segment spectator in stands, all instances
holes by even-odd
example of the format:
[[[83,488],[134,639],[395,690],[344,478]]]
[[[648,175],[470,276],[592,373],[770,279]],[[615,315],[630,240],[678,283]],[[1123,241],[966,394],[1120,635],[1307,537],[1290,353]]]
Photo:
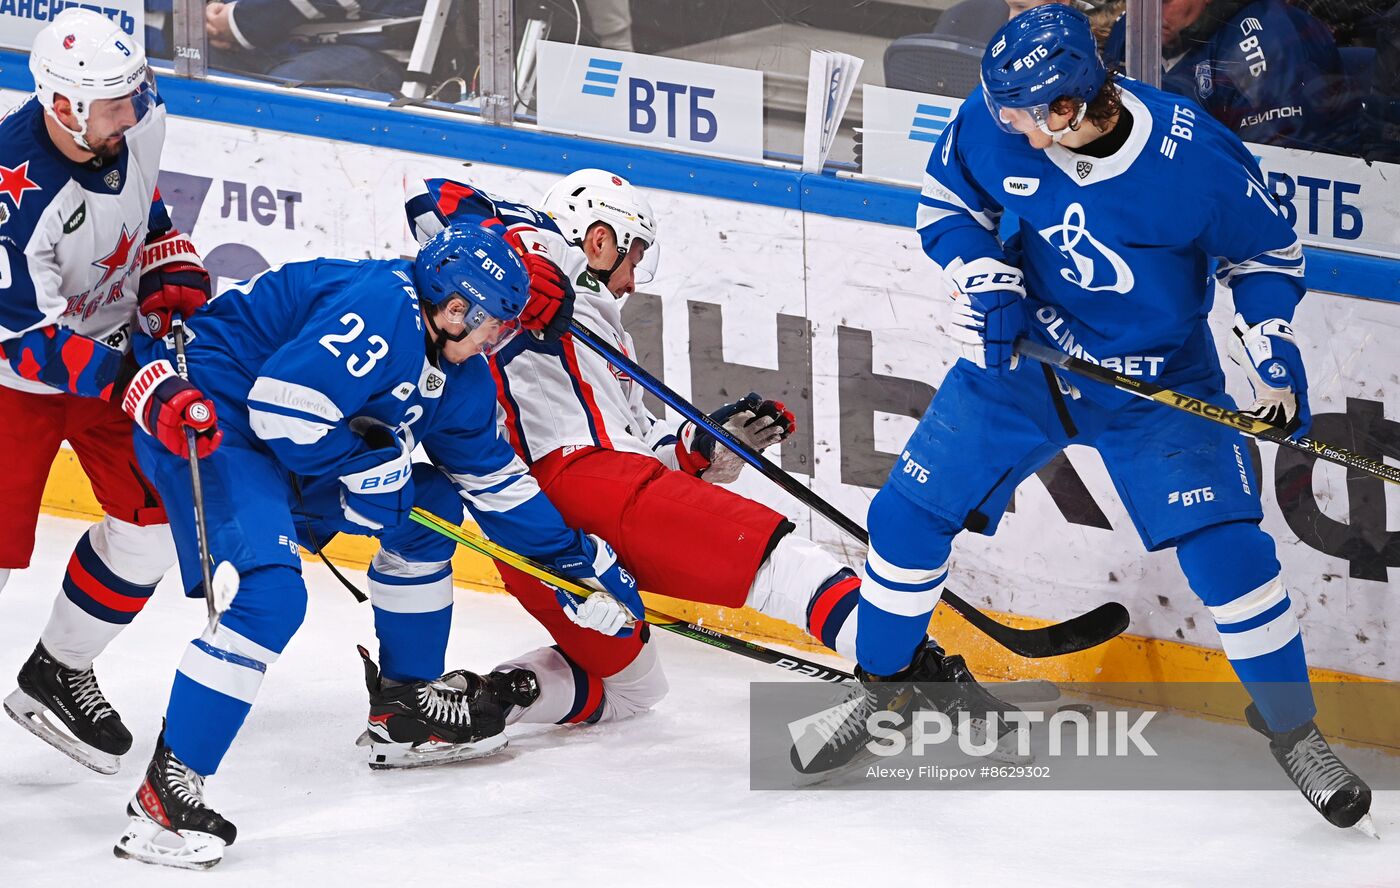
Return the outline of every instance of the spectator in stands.
[[[242,0],[215,2],[206,5],[206,31],[211,49],[210,67],[268,76],[301,83],[358,87],[378,91],[398,91],[404,78],[404,67],[385,51],[411,47],[424,6],[423,0],[366,0],[360,3],[341,3],[334,0]]]
[[[1358,101],[1347,89],[1340,55],[1329,30],[1320,21],[1281,0],[1162,0],[1162,40],[1165,65],[1162,87],[1194,99],[1246,141],[1301,149],[1353,153],[1357,146]],[[1105,63],[1122,72],[1125,42],[1124,19],[1118,19],[1104,46]]]
[[[585,0],[590,26],[601,47],[628,52],[633,51],[632,22],[630,7],[630,0]]]
[[[1400,163],[1400,3],[1396,3],[1380,20],[1376,33],[1376,51],[1374,72],[1369,93],[1364,101],[1362,117],[1362,154],[1367,160]]]

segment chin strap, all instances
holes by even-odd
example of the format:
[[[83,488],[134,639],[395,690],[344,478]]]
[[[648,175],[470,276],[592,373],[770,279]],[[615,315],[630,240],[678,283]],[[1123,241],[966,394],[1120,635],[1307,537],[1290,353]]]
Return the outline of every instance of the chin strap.
[[[602,270],[595,268],[590,264],[589,271],[605,286],[609,283],[611,275],[619,268],[627,254],[619,249],[616,261],[613,263],[612,267],[606,270]]]

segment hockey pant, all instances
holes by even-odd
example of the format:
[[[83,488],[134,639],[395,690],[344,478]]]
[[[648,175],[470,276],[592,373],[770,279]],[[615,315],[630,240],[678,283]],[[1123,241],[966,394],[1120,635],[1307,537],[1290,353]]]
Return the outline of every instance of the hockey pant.
[[[249,712],[268,668],[276,661],[304,620],[307,599],[298,544],[323,545],[338,532],[365,531],[345,520],[332,484],[321,478],[301,492],[271,455],[229,428],[220,449],[200,463],[211,554],[216,561],[229,560],[241,575],[240,590],[211,639],[197,638],[187,647],[176,674],[166,714],[166,741],[176,756],[200,774],[215,773]],[[168,453],[160,444],[143,436],[137,446],[142,463],[169,504],[185,588],[195,592],[201,585],[187,462]],[[425,635],[402,646],[439,647],[438,658],[426,677],[436,678],[442,673],[440,643],[446,644],[446,623],[450,618],[450,573],[433,578],[430,591],[446,598],[445,607],[420,611],[437,617],[438,635]],[[425,478],[415,503],[426,508],[442,508],[439,496],[452,485],[430,466],[415,467],[415,478]],[[394,637],[395,628],[376,625],[381,637]],[[375,613],[377,623],[385,617],[377,593]]]
[[[70,668],[85,669],[144,607],[160,579],[176,561],[160,497],[138,467],[133,447],[133,424],[118,407],[108,402],[64,393],[35,394],[0,386],[0,462],[8,470],[0,476],[0,500],[8,504],[0,520],[0,589],[11,570],[26,568],[30,563],[45,483],[63,441],[68,440],[106,516],[79,538],[40,640],[51,655]]]
[[[1224,651],[1272,728],[1283,731],[1310,719],[1314,711],[1299,626],[1281,579],[1273,541],[1259,526],[1262,513],[1246,440],[1233,430],[1139,399],[1107,409],[1087,394],[1079,398],[1041,365],[1026,361],[1009,374],[997,375],[960,360],[948,375],[870,506],[868,521],[871,540],[860,596],[859,663],[873,674],[891,674],[905,667],[923,635],[945,579],[954,536],[964,529],[993,534],[1016,486],[1071,443],[1095,446],[1145,546],[1151,551],[1174,547],[1190,586],[1208,607],[1220,631]],[[1173,383],[1174,389],[1232,407],[1218,370],[1203,380]]]

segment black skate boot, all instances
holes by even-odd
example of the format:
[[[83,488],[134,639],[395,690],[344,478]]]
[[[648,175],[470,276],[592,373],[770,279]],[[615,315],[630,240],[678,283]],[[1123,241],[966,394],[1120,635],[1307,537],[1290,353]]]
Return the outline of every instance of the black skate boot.
[[[432,766],[488,756],[506,747],[504,701],[516,705],[530,705],[539,694],[533,673],[521,669],[499,675],[495,681],[463,670],[450,671],[436,680],[397,683],[384,679],[364,648],[360,647],[370,699],[369,725],[356,744],[370,747],[369,765],[373,770]],[[503,690],[510,700],[502,700]]]
[[[811,775],[839,771],[848,772],[876,756],[866,748],[872,737],[867,727],[870,717],[884,710],[900,714],[900,724],[909,727],[907,715],[914,706],[921,703],[949,715],[957,732],[964,729],[959,719],[965,715],[967,728],[972,732],[971,742],[979,746],[985,741],[988,713],[1014,712],[1017,708],[995,697],[973,677],[960,655],[949,656],[931,639],[924,640],[909,666],[892,676],[874,676],[857,667],[857,682],[844,702],[826,711],[821,719],[808,726],[792,748],[790,756],[793,767],[801,774]],[[998,742],[989,759],[1022,763],[1030,758],[1015,755],[1015,729],[999,720]]]
[[[1249,726],[1269,738],[1273,756],[1310,803],[1329,823],[1340,828],[1355,827],[1369,836],[1377,836],[1369,812],[1372,794],[1367,784],[1337,757],[1314,723],[1310,721],[1286,733],[1276,733],[1271,730],[1254,704],[1250,704],[1245,713]]]
[[[5,699],[4,708],[14,720],[38,737],[90,769],[105,774],[116,774],[120,766],[120,757],[132,746],[132,736],[102,693],[91,667],[85,670],[70,669],[54,659],[41,642],[18,673],[18,688]]]
[[[223,859],[224,848],[235,841],[237,831],[235,826],[205,804],[203,797],[203,778],[179,760],[164,743],[163,729],[143,782],[126,808],[131,822],[112,850],[117,857],[133,859],[146,863],[189,869],[208,869]]]
[[[955,732],[964,734],[964,719],[971,744],[980,749],[988,742],[989,715],[996,718],[996,746],[985,755],[992,760],[1012,764],[1029,764],[1033,759],[1028,750],[1023,754],[1017,750],[1018,731],[1006,717],[1006,713],[1019,712],[1019,708],[997,697],[974,677],[961,655],[949,655],[930,638],[921,648],[910,667],[909,681],[917,682],[921,700],[930,707],[940,711],[951,718]]]

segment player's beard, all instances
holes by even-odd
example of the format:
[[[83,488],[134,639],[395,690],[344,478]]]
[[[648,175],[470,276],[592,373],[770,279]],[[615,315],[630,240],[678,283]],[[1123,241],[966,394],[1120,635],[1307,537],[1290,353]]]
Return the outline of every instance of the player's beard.
[[[89,142],[89,148],[96,158],[105,161],[114,159],[118,157],[125,145],[124,135],[117,135],[96,143]]]

